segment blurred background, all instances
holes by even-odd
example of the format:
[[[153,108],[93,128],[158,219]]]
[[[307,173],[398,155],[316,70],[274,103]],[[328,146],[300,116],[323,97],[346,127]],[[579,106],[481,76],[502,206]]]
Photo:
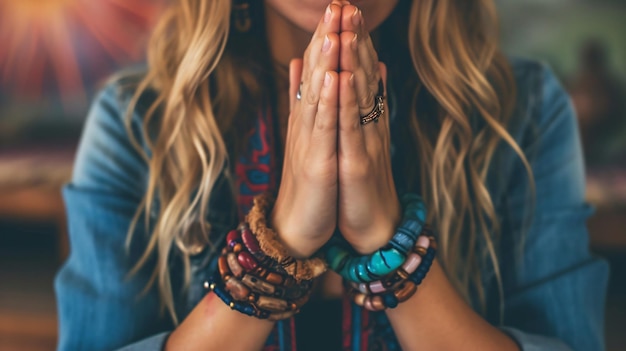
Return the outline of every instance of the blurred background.
[[[56,310],[52,285],[54,275],[68,252],[64,211],[59,189],[70,177],[73,158],[89,103],[105,78],[117,69],[142,62],[147,36],[166,0],[0,0],[0,350],[53,350],[56,342]],[[539,59],[551,65],[571,94],[578,113],[587,161],[588,199],[598,209],[589,223],[592,249],[609,260],[612,267],[606,326],[607,350],[614,351],[626,349],[626,196],[626,0],[497,0],[502,21],[502,45],[508,54]]]

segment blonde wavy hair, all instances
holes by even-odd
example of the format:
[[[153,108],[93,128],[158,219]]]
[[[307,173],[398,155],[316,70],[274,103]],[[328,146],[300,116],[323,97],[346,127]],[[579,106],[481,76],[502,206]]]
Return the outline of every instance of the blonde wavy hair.
[[[409,139],[419,157],[419,167],[406,173],[420,175],[421,192],[429,209],[429,220],[439,231],[440,260],[454,286],[468,300],[472,290],[477,293],[484,307],[486,297],[481,280],[481,269],[485,255],[489,258],[502,295],[497,249],[499,228],[497,214],[486,185],[487,172],[498,143],[505,141],[519,156],[529,171],[529,165],[522,151],[507,131],[506,126],[514,105],[515,87],[511,70],[506,60],[498,50],[497,17],[493,0],[412,0],[407,18],[408,26],[394,26],[404,31],[403,39],[410,58],[408,69],[416,73],[412,107],[419,106],[411,111]],[[157,260],[149,286],[157,283],[162,303],[177,324],[168,262],[173,248],[178,248],[184,264],[184,281],[187,286],[190,280],[188,243],[200,240],[209,242],[210,225],[204,222],[212,189],[228,158],[226,135],[235,137],[241,130],[232,122],[244,115],[241,102],[244,98],[259,109],[263,81],[258,72],[249,68],[253,57],[241,57],[231,19],[232,0],[177,0],[169,7],[156,27],[148,48],[148,69],[137,89],[128,111],[127,126],[130,132],[130,116],[140,96],[149,89],[156,91],[157,97],[144,116],[144,133],[151,155],[144,154],[150,170],[147,191],[129,230],[129,239],[141,214],[147,219],[158,198],[158,219],[148,230],[150,234],[146,249],[133,271],[137,271],[156,253]],[[148,138],[148,125],[157,120],[158,135]],[[263,28],[254,27],[257,37],[263,39]],[[132,139],[138,150],[142,150],[137,139]],[[474,121],[483,126],[476,130]],[[257,61],[259,68],[267,63]]]

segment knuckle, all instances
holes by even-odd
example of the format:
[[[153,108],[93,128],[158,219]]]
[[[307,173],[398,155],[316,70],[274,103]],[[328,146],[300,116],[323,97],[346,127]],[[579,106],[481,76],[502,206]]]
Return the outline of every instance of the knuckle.
[[[320,93],[319,100],[319,105],[331,107],[333,104],[332,99],[329,93]]]
[[[340,128],[342,132],[347,132],[351,133],[357,131],[361,128],[360,121],[355,118],[355,119],[348,121],[342,121]]]
[[[342,45],[350,45],[352,40],[354,37],[354,32],[350,31],[345,31],[340,34],[340,38]]]
[[[378,82],[378,71],[375,69],[371,69],[365,71],[367,82],[370,84],[377,84]]]
[[[330,129],[331,129],[331,123],[325,118],[320,118],[318,117],[315,122],[314,127],[316,130],[321,131],[326,131]]]
[[[366,93],[362,96],[360,97],[359,102],[359,106],[364,108],[368,108],[373,106],[374,105],[375,93],[373,93],[371,89],[367,89]]]
[[[307,104],[312,105],[318,105],[319,101],[320,101],[320,97],[319,93],[309,89],[306,94],[305,100]]]
[[[370,68],[372,71],[372,72],[376,73],[377,76],[380,70],[378,59],[378,56],[377,58],[375,52],[374,55],[374,59],[370,64]]]
[[[374,72],[379,76],[381,72],[380,67],[381,69],[382,62],[378,61],[377,57],[375,57],[376,59],[372,61],[371,65],[373,66],[371,68],[373,72]]]
[[[350,79],[352,75],[352,73],[347,71],[341,71],[339,74],[339,78],[342,88],[346,88],[350,87]]]

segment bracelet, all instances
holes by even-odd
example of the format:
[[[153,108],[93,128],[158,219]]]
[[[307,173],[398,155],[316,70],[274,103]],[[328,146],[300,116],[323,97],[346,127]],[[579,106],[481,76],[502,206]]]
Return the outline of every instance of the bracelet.
[[[276,284],[282,284],[282,282],[288,274],[281,265],[259,251],[253,252],[250,249],[252,243],[250,242],[252,239],[258,248],[256,241],[249,228],[244,224],[240,224],[238,228],[229,232],[226,237],[227,246],[235,255],[235,259],[239,265],[238,268],[233,261],[231,265],[235,273],[239,276],[239,272],[244,270],[248,272],[256,270],[270,270],[278,273],[271,272],[268,278]]]
[[[246,300],[250,299],[253,293],[276,298],[292,300],[298,300],[309,294],[313,286],[313,280],[305,280],[297,282],[294,278],[285,277],[279,273],[262,267],[255,262],[252,265],[248,260],[253,261],[254,260],[248,252],[244,251],[237,253],[228,249],[230,245],[223,249],[222,254],[218,260],[218,271],[226,287],[236,300]],[[246,257],[243,262],[240,257]],[[249,264],[249,266],[245,266],[242,262]]]
[[[267,256],[277,262],[283,269],[288,274],[297,280],[309,280],[319,276],[326,271],[326,263],[321,258],[317,257],[304,260],[295,259],[289,255],[285,247],[280,242],[278,235],[275,231],[269,228],[267,224],[267,216],[275,201],[273,197],[268,193],[264,193],[254,198],[254,204],[246,218],[252,235],[256,240],[256,244],[253,240],[249,242],[251,251],[260,256],[262,255]],[[250,237],[246,235],[247,240]]]
[[[367,256],[355,256],[337,239],[327,246],[325,252],[330,268],[338,273],[345,279],[359,283],[367,283],[378,280],[382,277],[398,269],[406,260],[409,254],[423,230],[426,216],[426,208],[420,196],[413,194],[405,194],[402,199],[404,216],[402,224],[397,230],[389,243],[372,254]]]
[[[227,305],[233,310],[235,310],[241,313],[261,319],[266,319],[274,321],[290,318],[299,312],[299,310],[291,310],[280,312],[271,312],[260,308],[252,302],[244,302],[235,300],[218,280],[214,276],[204,283],[205,289],[212,291]]]
[[[372,294],[364,293],[350,284],[345,284],[349,294],[356,305],[361,306],[370,311],[382,311],[388,308],[395,308],[401,303],[407,300],[416,293],[418,285],[423,281],[431,266],[436,252],[435,248],[431,246],[428,249],[417,269],[406,279],[400,282],[394,290],[386,291],[381,294]]]
[[[267,256],[253,255],[248,248],[255,244],[250,242],[250,229],[244,225],[240,225],[237,229],[229,232],[226,237],[226,245],[222,250],[221,255],[218,259],[218,274],[205,283],[205,289],[210,289],[225,303],[232,309],[247,315],[263,319],[278,320],[293,317],[308,300],[313,284],[312,280],[297,280],[286,273],[281,265]]]
[[[256,293],[282,299],[297,300],[308,294],[312,287],[312,281],[302,281],[296,284],[294,280],[290,280],[279,278],[280,280],[271,280],[267,277],[280,277],[280,275],[266,269],[250,271],[243,269],[235,257],[235,253],[226,251],[222,255],[218,260],[218,270],[226,287],[236,300],[248,300],[252,291]]]
[[[220,269],[219,268],[223,288],[230,294],[232,300],[251,303],[260,310],[267,310],[271,312],[281,312],[296,311],[308,301],[312,286],[311,282],[290,288],[284,288],[279,286],[275,286],[259,278],[249,274],[246,274],[240,279],[232,275],[230,271],[224,265],[222,256],[219,263]]]
[[[430,247],[431,239],[425,235],[421,235],[417,241],[414,249],[408,256],[406,260],[401,267],[383,279],[368,283],[358,283],[351,282],[352,287],[364,294],[380,294],[394,289],[401,283],[406,280],[415,272],[422,262],[422,258]]]

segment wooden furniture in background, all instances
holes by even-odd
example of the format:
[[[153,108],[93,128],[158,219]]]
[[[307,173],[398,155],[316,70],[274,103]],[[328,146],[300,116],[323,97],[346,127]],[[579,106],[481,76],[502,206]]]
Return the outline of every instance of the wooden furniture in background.
[[[69,250],[66,232],[66,221],[64,206],[61,195],[61,188],[70,178],[75,149],[75,145],[44,145],[40,146],[23,147],[12,151],[0,152],[0,219],[18,221],[53,223],[57,225],[59,258],[62,261],[67,255]]]
[[[42,223],[55,225],[55,230],[43,232],[56,234],[56,248],[50,247],[57,252],[50,256],[53,262],[41,261],[40,265],[49,265],[48,269],[31,271],[27,277],[20,277],[20,267],[3,267],[5,276],[16,268],[18,274],[9,274],[8,281],[0,282],[0,289],[4,283],[6,288],[0,295],[5,300],[0,303],[0,350],[41,351],[54,349],[57,341],[57,320],[52,283],[53,274],[67,256],[69,252],[66,227],[66,217],[61,194],[62,185],[70,179],[75,146],[52,146],[26,147],[11,151],[0,150],[0,221],[6,221],[10,223],[25,223],[26,228],[31,223]],[[0,236],[5,235],[19,235],[19,232],[0,232]],[[9,266],[13,261],[7,261]],[[33,279],[38,283],[32,284]],[[18,259],[15,265],[20,264]]]

